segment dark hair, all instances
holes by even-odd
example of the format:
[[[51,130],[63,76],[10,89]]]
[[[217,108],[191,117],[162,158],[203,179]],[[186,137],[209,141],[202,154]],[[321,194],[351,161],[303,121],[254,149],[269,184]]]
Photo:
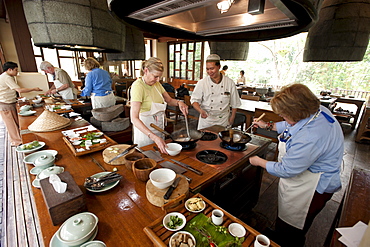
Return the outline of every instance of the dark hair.
[[[241,70],[240,73],[242,73],[243,76],[245,74],[244,70]]]
[[[4,72],[8,70],[8,69],[12,69],[12,70],[18,67],[17,63],[11,62],[6,62],[5,64],[4,62],[3,69]]]
[[[227,70],[228,68],[227,64],[226,66],[225,64],[222,69],[223,70]]]

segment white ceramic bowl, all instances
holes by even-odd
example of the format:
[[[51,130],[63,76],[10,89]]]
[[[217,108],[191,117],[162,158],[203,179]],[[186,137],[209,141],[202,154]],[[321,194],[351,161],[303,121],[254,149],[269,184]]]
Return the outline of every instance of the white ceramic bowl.
[[[174,247],[176,246],[172,244],[173,240],[180,234],[184,234],[188,235],[193,241],[195,247],[196,245],[196,240],[194,236],[189,232],[185,231],[181,231],[174,233],[171,237],[169,243],[169,247]]]
[[[246,230],[241,224],[237,223],[231,223],[228,227],[228,229],[230,233],[232,236],[240,238],[245,236],[246,232]]]
[[[180,144],[176,143],[168,143],[166,148],[165,148],[167,152],[170,156],[174,156],[178,155],[181,151],[182,150],[182,146]]]
[[[160,168],[152,171],[149,175],[150,180],[152,184],[156,187],[160,189],[165,189],[169,187],[174,181],[176,177],[176,173],[172,170],[167,168]]]
[[[93,235],[97,229],[98,219],[93,213],[88,212],[84,212],[75,215],[66,220],[61,226],[57,233],[57,237],[60,241],[62,243],[69,246],[79,246],[84,243],[88,241]]]
[[[105,243],[101,241],[97,240],[93,240],[95,241],[91,241],[87,242],[80,246],[81,247],[106,247]]]
[[[164,226],[167,230],[173,231],[177,231],[182,229],[186,224],[186,219],[184,215],[180,213],[176,212],[172,212],[170,213],[169,213],[163,218],[163,222],[162,222]],[[182,219],[182,224],[173,228],[173,229],[168,226],[169,221],[170,223],[170,217],[173,216],[177,216],[177,217]]]
[[[33,99],[33,101],[32,99],[33,103],[37,104],[41,103],[42,99],[43,98],[39,98],[37,99]]]

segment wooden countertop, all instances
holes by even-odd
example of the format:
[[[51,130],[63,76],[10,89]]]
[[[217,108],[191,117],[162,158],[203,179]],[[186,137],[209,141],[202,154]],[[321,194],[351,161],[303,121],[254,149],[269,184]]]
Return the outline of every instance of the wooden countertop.
[[[47,132],[34,133],[27,130],[28,125],[32,123],[42,112],[43,108],[34,108],[37,112],[35,116],[23,117],[19,115],[23,144],[35,140],[43,141],[47,145],[42,149],[53,149],[59,151],[55,163],[55,165],[64,167],[72,176],[85,195],[87,207],[88,211],[94,213],[99,219],[99,229],[96,239],[104,241],[107,246],[152,246],[152,243],[143,230],[144,227],[149,225],[156,220],[164,216],[164,212],[158,207],[154,206],[147,201],[145,194],[145,183],[136,179],[131,171],[127,170],[124,166],[111,166],[104,162],[101,152],[97,152],[78,157],[74,156],[62,139],[62,130]],[[118,173],[124,177],[119,184],[111,190],[100,193],[87,192],[83,185],[85,178],[103,170],[95,163],[98,162],[105,170],[112,171],[113,167],[118,167]],[[53,226],[44,201],[41,190],[31,187],[35,198],[37,210],[39,216],[42,234],[45,246],[49,246],[49,242],[54,234],[60,226]],[[199,180],[199,185],[195,189],[207,183],[211,182],[224,172],[233,168],[233,164],[237,165],[241,164],[240,160],[244,160],[241,153],[232,158],[232,163],[229,168],[221,169],[212,168],[213,173],[203,181]],[[72,124],[67,129],[80,127],[90,124],[83,120],[81,121],[72,121]],[[185,152],[175,158],[183,161],[190,158]],[[256,146],[256,148],[250,147],[251,153],[257,152],[261,147]],[[193,177],[198,175],[188,172],[185,174]],[[34,166],[27,164],[28,171]],[[143,148],[145,150],[151,149],[148,146]],[[30,175],[32,181],[35,177],[34,175]],[[199,141],[200,149],[202,146],[201,141]],[[195,165],[196,162],[190,164]]]

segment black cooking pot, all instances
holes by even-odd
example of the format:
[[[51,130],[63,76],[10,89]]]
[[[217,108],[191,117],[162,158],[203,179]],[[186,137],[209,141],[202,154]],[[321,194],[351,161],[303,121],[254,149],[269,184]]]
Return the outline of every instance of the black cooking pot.
[[[225,143],[231,146],[237,146],[239,145],[248,143],[252,138],[247,134],[239,130],[235,130],[231,129],[229,130],[227,130],[219,132],[219,138]]]
[[[205,133],[197,130],[189,130],[190,138],[189,138],[186,130],[184,129],[179,130],[174,132],[175,133],[170,134],[166,131],[156,125],[152,123],[151,122],[150,126],[164,134],[170,137],[174,142],[185,145],[190,145],[198,141],[203,135]]]

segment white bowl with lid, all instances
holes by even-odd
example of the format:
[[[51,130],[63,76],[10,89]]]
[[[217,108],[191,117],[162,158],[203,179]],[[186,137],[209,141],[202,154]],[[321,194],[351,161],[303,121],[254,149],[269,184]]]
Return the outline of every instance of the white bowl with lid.
[[[33,186],[37,188],[40,188],[40,180],[46,178],[50,177],[51,174],[59,174],[65,171],[63,167],[55,166],[51,166],[41,171],[36,177],[32,183]]]
[[[45,153],[41,155],[34,160],[34,165],[35,167],[39,167],[41,169],[45,169],[54,165],[55,157],[55,156],[50,153]]]
[[[81,245],[89,240],[94,234],[97,228],[98,221],[98,217],[92,213],[88,212],[84,212],[75,215],[71,217],[64,222],[59,229],[57,233],[57,238],[64,244],[70,246],[77,246]]]

